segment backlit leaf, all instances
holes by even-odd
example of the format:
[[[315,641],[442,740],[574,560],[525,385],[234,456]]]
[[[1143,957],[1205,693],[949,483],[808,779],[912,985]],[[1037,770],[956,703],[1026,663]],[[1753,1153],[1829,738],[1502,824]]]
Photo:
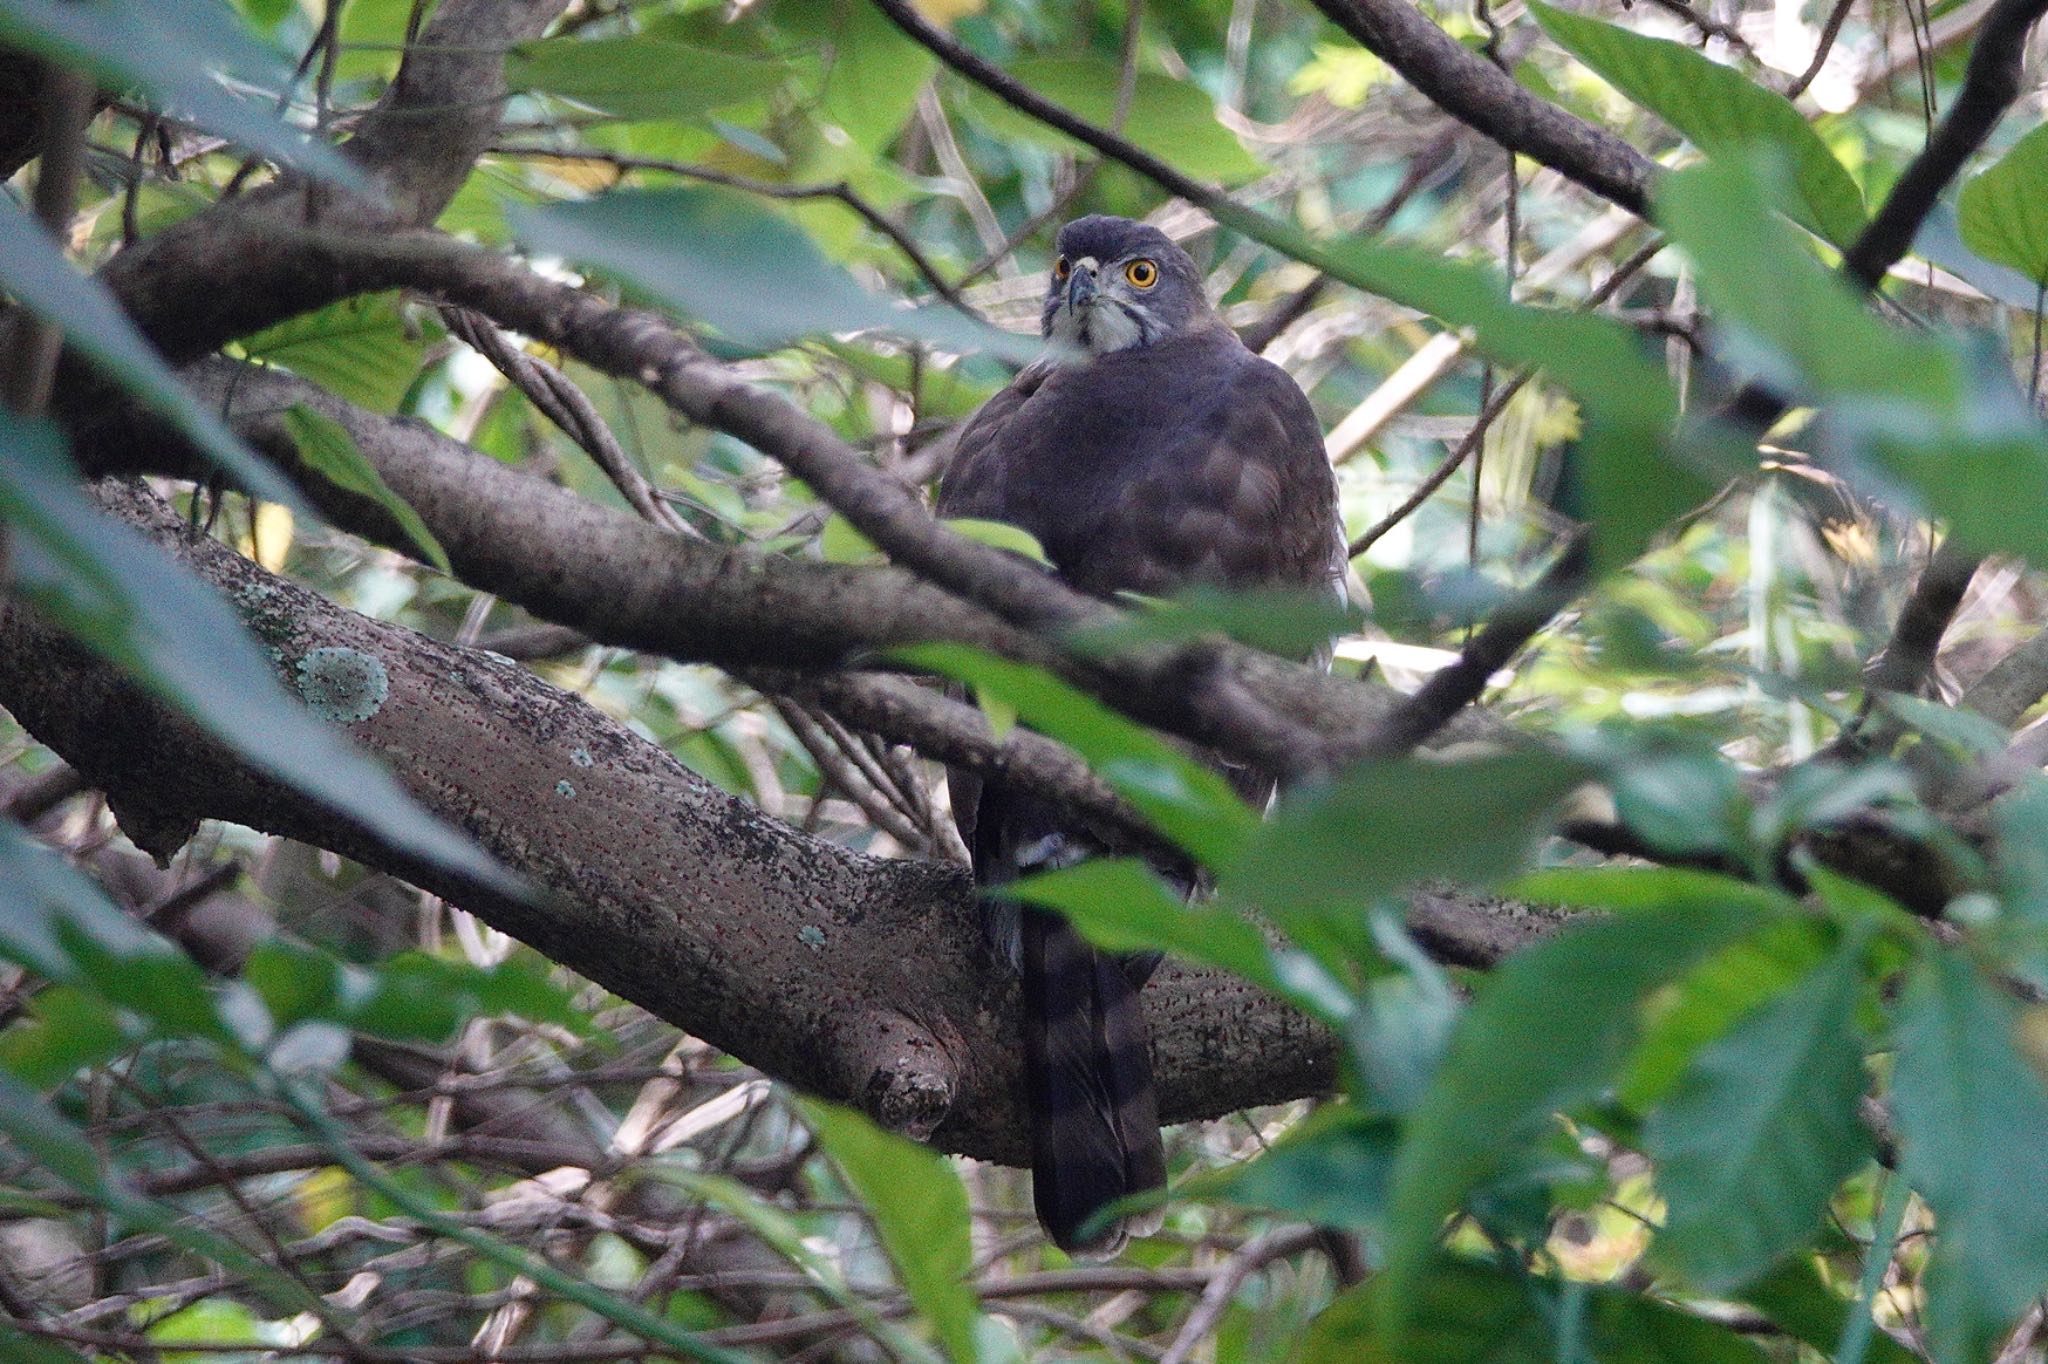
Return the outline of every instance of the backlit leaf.
[[[1999,161],[1964,185],[1958,200],[1958,225],[1964,244],[1978,256],[2018,271],[2037,285],[2048,284],[2048,126],[2036,127],[2011,147]]]
[[[867,291],[821,254],[799,227],[739,193],[714,189],[619,190],[589,200],[507,211],[515,234],[528,248],[602,271],[720,331],[739,346],[765,351],[809,335],[880,329],[925,340],[956,351],[984,351],[1022,360],[1037,354],[1040,342],[986,326],[945,307],[903,308]]]
[[[932,1325],[955,1364],[970,1364],[980,1357],[976,1340],[979,1303],[967,1280],[973,1261],[966,1190],[945,1158],[917,1144],[885,1131],[852,1109],[805,1101],[800,1103],[807,1122],[864,1203],[913,1303]]]
[[[296,403],[284,413],[283,420],[298,449],[301,460],[313,472],[340,489],[367,498],[382,506],[424,556],[443,572],[453,572],[444,549],[413,507],[389,487],[374,466],[365,458],[347,429],[330,417],[304,403]]]
[[[515,47],[506,66],[511,89],[559,95],[604,112],[628,119],[688,119],[775,91],[788,77],[784,63],[753,59],[642,34],[607,38],[559,37]]]
[[[1531,0],[1530,11],[1549,35],[1634,102],[1658,114],[1710,156],[1749,152],[1759,146],[1774,147],[1790,160],[1797,188],[1799,216],[1837,246],[1848,246],[1862,230],[1867,217],[1857,182],[1788,99],[1686,46]]]

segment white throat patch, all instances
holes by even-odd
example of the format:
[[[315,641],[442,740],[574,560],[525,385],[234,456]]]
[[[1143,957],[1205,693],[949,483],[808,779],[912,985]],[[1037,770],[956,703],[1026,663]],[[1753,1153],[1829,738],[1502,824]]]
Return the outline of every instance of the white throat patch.
[[[1090,303],[1076,311],[1063,298],[1052,318],[1049,332],[1055,363],[1067,365],[1082,363],[1093,357],[1134,346],[1143,339],[1144,333],[1138,322],[1108,296],[1109,285],[1098,278],[1098,291]],[[1076,269],[1100,270],[1100,263],[1095,257],[1083,257],[1073,263]]]

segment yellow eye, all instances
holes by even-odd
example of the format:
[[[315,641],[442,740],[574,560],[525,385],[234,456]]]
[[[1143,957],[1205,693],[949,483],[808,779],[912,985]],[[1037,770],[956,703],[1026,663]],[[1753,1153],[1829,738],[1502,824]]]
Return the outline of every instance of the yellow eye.
[[[1141,289],[1149,289],[1155,285],[1160,274],[1154,261],[1147,259],[1138,259],[1127,264],[1124,271],[1126,279],[1134,286]]]
[[[1063,255],[1056,260],[1053,269],[1053,276],[1056,281],[1063,281],[1069,276],[1071,268],[1067,259]]]

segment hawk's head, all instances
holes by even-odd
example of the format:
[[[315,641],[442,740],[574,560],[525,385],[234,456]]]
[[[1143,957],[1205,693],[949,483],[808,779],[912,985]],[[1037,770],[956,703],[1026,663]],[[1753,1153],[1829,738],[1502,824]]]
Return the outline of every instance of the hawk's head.
[[[1215,316],[1203,292],[1202,280],[1190,256],[1154,227],[1119,217],[1098,214],[1069,222],[1057,236],[1057,254],[1042,315],[1043,335],[1089,356],[1155,343],[1215,324]]]

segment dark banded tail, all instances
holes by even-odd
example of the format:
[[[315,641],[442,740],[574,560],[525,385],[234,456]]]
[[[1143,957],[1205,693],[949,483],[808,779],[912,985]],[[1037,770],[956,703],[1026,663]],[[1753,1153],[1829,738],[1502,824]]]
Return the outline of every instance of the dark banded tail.
[[[1135,985],[1120,960],[1091,947],[1064,920],[1040,910],[1024,909],[1021,927],[1021,961],[1036,1211],[1041,1223],[1061,1249],[1098,1255],[1114,1253],[1127,1237],[1122,1222],[1082,1234],[1099,1209],[1126,1195],[1165,1186],[1166,1177],[1147,1038]]]

